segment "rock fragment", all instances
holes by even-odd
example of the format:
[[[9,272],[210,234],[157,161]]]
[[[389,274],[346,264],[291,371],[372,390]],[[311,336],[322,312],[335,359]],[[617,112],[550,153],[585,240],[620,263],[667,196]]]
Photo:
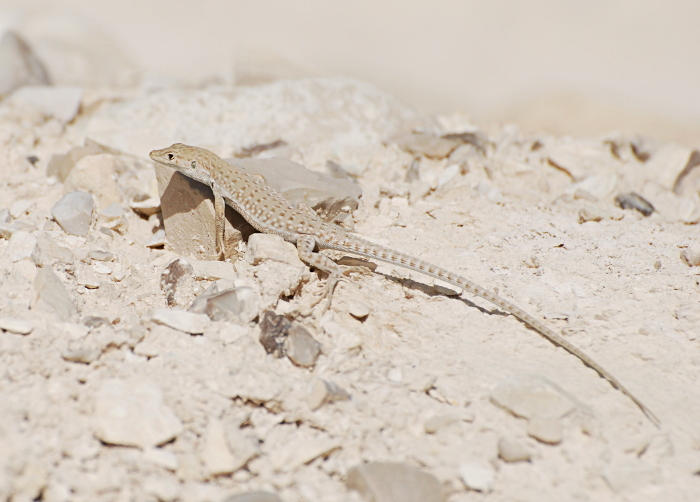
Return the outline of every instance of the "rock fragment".
[[[164,229],[159,229],[152,235],[146,243],[146,247],[153,248],[161,248],[165,246],[166,242],[166,234]]]
[[[555,445],[562,441],[563,433],[562,426],[559,420],[535,416],[528,421],[528,435],[543,443]]]
[[[75,86],[59,86],[33,85],[23,87],[13,92],[10,98],[12,102],[26,106],[30,106],[38,110],[46,116],[53,117],[62,123],[65,124],[74,119],[78,112],[83,95],[83,88]]]
[[[364,302],[353,300],[348,303],[348,312],[354,317],[361,320],[366,318],[370,314],[370,309]]]
[[[269,492],[261,491],[257,491],[253,492],[250,492],[233,495],[225,499],[223,502],[282,502],[282,500],[277,494]]]
[[[351,396],[347,391],[332,382],[320,379],[318,379],[313,382],[310,393],[307,397],[307,402],[311,410],[315,410],[319,408],[324,404],[339,401],[349,400]]]
[[[157,197],[142,195],[134,197],[135,198],[130,201],[129,206],[131,209],[147,218],[162,211],[161,210],[161,206],[160,199]]]
[[[285,241],[279,235],[258,233],[250,236],[248,243],[248,252],[250,260],[254,264],[258,264],[264,260],[271,260],[299,267],[304,267],[303,263],[299,258],[297,249],[293,244]]]
[[[93,197],[89,194],[81,191],[74,191],[67,194],[52,207],[51,212],[54,219],[65,232],[72,235],[85,236],[88,232],[92,218],[92,214],[94,207]]]
[[[685,249],[680,252],[681,260],[687,265],[690,266],[700,266],[700,242],[694,242]]]
[[[183,258],[177,258],[166,265],[160,276],[160,286],[166,297],[167,305],[171,307],[178,306],[184,308],[190,304],[194,296],[194,290],[195,282],[193,269],[189,262]]]
[[[109,379],[104,381],[98,390],[95,401],[94,432],[96,438],[108,444],[146,448],[161,445],[180,435],[183,431],[182,422],[164,402],[162,391],[154,384],[147,381],[130,381],[118,379]]]
[[[163,476],[158,477],[154,476],[146,478],[143,482],[143,488],[146,493],[153,496],[160,502],[173,502],[179,498],[181,490],[180,487],[180,483],[175,479]]]
[[[459,467],[460,476],[466,487],[472,490],[483,492],[489,492],[492,490],[496,475],[494,468],[490,464],[483,462],[474,462],[462,462]]]
[[[204,446],[200,454],[202,462],[210,475],[215,476],[233,473],[239,466],[230,450],[227,441],[223,424],[218,419],[210,419],[204,438]]]
[[[37,244],[37,238],[32,234],[23,230],[20,230],[13,233],[9,241],[6,252],[12,262],[17,262],[24,259],[30,259],[35,252]]]
[[[356,490],[367,499],[376,502],[444,502],[444,498],[439,481],[432,475],[406,464],[396,463],[373,462],[354,467],[349,471],[346,480],[347,489]]]
[[[662,474],[658,469],[640,462],[631,462],[627,463],[610,465],[603,471],[602,476],[615,493],[620,493],[638,489],[651,484],[658,484],[662,482],[663,478]]]
[[[128,221],[124,209],[117,203],[110,204],[101,211],[99,215],[101,221],[105,227],[120,234],[124,234],[128,229]]]
[[[388,141],[394,143],[404,150],[410,153],[436,159],[440,159],[448,157],[455,149],[464,143],[458,138],[453,138],[439,137],[431,134],[423,133],[409,133],[395,136]]]
[[[517,416],[529,419],[535,417],[558,419],[566,415],[574,409],[574,404],[570,399],[559,392],[554,385],[544,378],[530,375],[517,375],[498,384],[491,394],[491,400],[496,404],[506,409]]]
[[[61,319],[65,321],[69,319],[77,313],[76,309],[65,288],[62,282],[50,267],[44,267],[39,269],[33,283],[34,295],[32,303],[32,309],[54,313]]]
[[[259,339],[267,354],[271,354],[278,358],[284,356],[284,345],[289,332],[292,327],[292,323],[286,317],[278,315],[271,311],[268,311],[264,313],[260,326],[260,335]]]
[[[530,461],[532,454],[527,446],[522,442],[516,439],[508,437],[503,437],[499,440],[498,445],[499,457],[507,462]]]
[[[284,343],[284,350],[286,355],[296,366],[307,367],[313,366],[321,352],[321,346],[306,329],[298,325],[294,325],[289,331],[286,339]]]
[[[201,280],[216,280],[223,279],[234,280],[237,276],[233,264],[229,262],[201,260],[189,260],[191,265],[196,279]]]
[[[9,332],[22,335],[26,335],[32,332],[34,326],[28,321],[10,317],[0,317],[0,329]]]
[[[46,85],[50,84],[48,74],[42,62],[37,58],[28,44],[15,31],[7,30],[0,41],[0,96],[3,96],[24,85],[33,84]]]
[[[634,209],[636,210],[645,216],[650,216],[655,210],[654,206],[640,195],[634,192],[630,192],[628,193],[620,194],[615,197],[615,202],[617,206],[623,209]]]
[[[37,235],[37,246],[32,257],[36,265],[40,267],[47,266],[51,266],[57,263],[61,263],[67,265],[72,265],[74,262],[74,256],[71,250],[56,243],[49,233],[41,231]]]
[[[225,321],[244,324],[252,321],[258,317],[259,309],[259,303],[257,293],[251,288],[243,286],[217,293],[206,295],[200,295],[189,309],[190,311],[206,313],[212,321]]]
[[[149,321],[164,325],[183,332],[191,334],[201,334],[210,326],[210,319],[205,315],[201,314],[197,314],[176,309],[151,309],[145,319]]]

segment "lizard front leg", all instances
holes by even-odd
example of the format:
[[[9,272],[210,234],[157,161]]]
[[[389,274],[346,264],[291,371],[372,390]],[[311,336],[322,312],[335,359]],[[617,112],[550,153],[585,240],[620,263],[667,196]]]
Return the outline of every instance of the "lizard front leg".
[[[333,292],[337,283],[343,275],[341,268],[329,258],[321,254],[313,251],[316,246],[315,238],[309,235],[300,235],[296,243],[299,258],[309,265],[329,274],[326,284],[324,295],[328,300],[326,307],[324,308],[324,312],[330,308]]]
[[[215,187],[211,187],[214,195],[215,221],[215,227],[217,251],[218,260],[223,261],[225,260],[224,246],[225,238],[225,202],[220,190]]]

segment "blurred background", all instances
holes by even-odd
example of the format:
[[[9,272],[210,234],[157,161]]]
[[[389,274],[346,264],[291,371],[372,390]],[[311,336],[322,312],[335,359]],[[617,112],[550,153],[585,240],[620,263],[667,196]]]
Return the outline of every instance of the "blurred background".
[[[3,0],[0,6],[0,33],[12,28],[25,39],[46,66],[53,82],[97,86],[147,86],[222,84],[254,84],[287,77],[318,75],[346,75],[373,82],[424,113],[463,111],[479,124],[514,121],[525,132],[543,131],[580,136],[593,136],[608,132],[639,133],[692,146],[700,146],[700,2],[689,0],[662,1],[650,0],[530,0],[523,2],[499,0],[446,0],[429,2],[414,0],[352,0],[341,2],[322,0]]]

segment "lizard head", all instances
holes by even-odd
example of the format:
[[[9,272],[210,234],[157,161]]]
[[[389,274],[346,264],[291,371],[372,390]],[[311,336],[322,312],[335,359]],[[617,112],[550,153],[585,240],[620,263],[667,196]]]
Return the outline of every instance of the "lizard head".
[[[208,167],[211,160],[217,156],[211,152],[202,148],[185,145],[181,143],[177,143],[165,149],[151,151],[149,155],[151,159],[159,163],[173,168],[180,172],[186,176],[211,186],[212,181],[210,171]]]

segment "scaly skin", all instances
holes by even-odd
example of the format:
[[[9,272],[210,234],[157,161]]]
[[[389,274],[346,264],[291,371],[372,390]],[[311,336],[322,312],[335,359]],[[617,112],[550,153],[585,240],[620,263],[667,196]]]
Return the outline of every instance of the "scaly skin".
[[[659,425],[659,419],[615,377],[586,354],[553,331],[539,320],[516,305],[459,275],[406,254],[383,247],[362,239],[293,206],[280,194],[266,185],[262,177],[250,175],[230,165],[208,150],[182,144],[175,144],[168,148],[152,151],[149,156],[155,161],[175,169],[184,175],[211,187],[215,197],[217,242],[220,253],[223,249],[223,232],[224,204],[228,204],[260,232],[278,235],[297,245],[299,256],[302,261],[329,274],[327,289],[329,296],[342,273],[340,267],[327,257],[313,251],[317,247],[321,249],[333,249],[379,260],[442,280],[470,293],[483,298],[516,317],[556,345],[563,348],[593,369],[631,399],[649,418],[655,425]]]

